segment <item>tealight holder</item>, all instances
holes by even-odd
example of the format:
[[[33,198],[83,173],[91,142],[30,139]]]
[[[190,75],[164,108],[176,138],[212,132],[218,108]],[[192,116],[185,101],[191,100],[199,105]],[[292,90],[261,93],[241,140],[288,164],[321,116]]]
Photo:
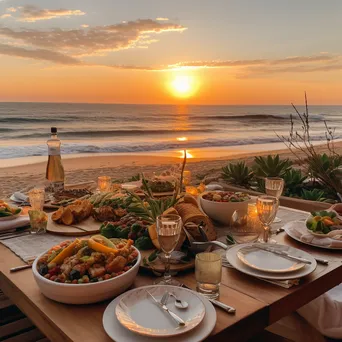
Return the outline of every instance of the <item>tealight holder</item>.
[[[111,177],[107,176],[99,176],[98,179],[98,190],[101,192],[109,192],[111,189],[112,184],[111,181]]]
[[[185,186],[189,186],[191,183],[191,178],[192,176],[191,171],[187,170],[186,169],[183,173],[183,185]]]
[[[186,186],[185,189],[186,193],[194,196],[198,196],[199,192],[198,189],[194,186]]]

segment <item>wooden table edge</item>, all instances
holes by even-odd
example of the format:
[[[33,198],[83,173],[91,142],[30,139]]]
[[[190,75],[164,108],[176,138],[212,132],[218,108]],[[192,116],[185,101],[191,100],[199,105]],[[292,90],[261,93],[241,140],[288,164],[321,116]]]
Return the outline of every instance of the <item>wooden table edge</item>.
[[[21,291],[0,269],[0,288],[8,298],[9,297],[12,302],[19,307],[19,308],[40,330],[52,341],[72,341],[67,335],[63,333],[61,329],[41,310],[36,306],[34,302]]]

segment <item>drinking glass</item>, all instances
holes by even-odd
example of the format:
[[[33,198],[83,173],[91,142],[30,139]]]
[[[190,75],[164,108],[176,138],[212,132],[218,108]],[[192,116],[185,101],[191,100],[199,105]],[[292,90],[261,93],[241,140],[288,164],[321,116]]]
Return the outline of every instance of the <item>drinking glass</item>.
[[[47,228],[48,217],[46,213],[44,211],[38,210],[29,210],[28,212],[30,220],[30,233],[33,234],[38,234],[45,233]]]
[[[282,178],[278,177],[269,177],[265,179],[265,191],[267,195],[276,197],[279,201],[279,199],[282,194],[284,187],[285,182]],[[274,221],[272,222],[277,223],[281,222],[281,218],[275,217]]]
[[[35,210],[43,210],[44,205],[45,201],[45,190],[40,188],[35,188],[28,192],[29,197],[29,201],[32,209]]]
[[[195,264],[195,275],[197,284],[196,288],[197,292],[198,292],[211,299],[216,299],[219,295],[219,288],[221,280],[222,272],[222,260],[221,255],[216,253],[204,252],[196,255]]]
[[[99,176],[98,179],[98,188],[100,192],[109,192],[111,189],[112,183],[111,181],[111,177],[107,176]]]
[[[270,239],[270,225],[273,221],[276,215],[277,210],[279,205],[279,201],[276,197],[264,195],[258,197],[256,203],[258,214],[259,219],[263,226],[263,238],[261,238],[257,241],[264,243],[276,243],[275,240]]]
[[[260,234],[261,229],[261,225],[257,215],[255,205],[253,205],[255,210],[250,214],[250,204],[248,207],[248,213],[244,210],[236,210],[232,215],[230,223],[230,233],[236,243],[246,243],[253,242],[257,240]]]
[[[171,254],[175,248],[177,244],[179,239],[182,226],[182,221],[180,215],[170,214],[168,215],[161,215],[157,217],[156,227],[157,229],[158,240],[162,250],[164,252],[166,261],[165,266],[165,271],[163,280],[155,282],[156,284],[167,285],[171,285],[178,286],[181,284],[176,280],[172,278],[170,272],[170,262]]]

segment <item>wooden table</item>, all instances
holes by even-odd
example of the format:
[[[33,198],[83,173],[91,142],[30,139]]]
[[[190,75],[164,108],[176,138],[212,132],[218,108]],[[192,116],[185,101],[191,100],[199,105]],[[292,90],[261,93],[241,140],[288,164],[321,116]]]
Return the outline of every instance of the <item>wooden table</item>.
[[[222,279],[220,301],[235,307],[237,311],[235,315],[229,315],[217,308],[217,325],[208,340],[216,341],[227,340],[228,336],[230,341],[243,341],[262,331],[266,327],[297,309],[342,282],[342,251],[333,251],[320,249],[301,244],[281,233],[275,237],[279,243],[286,244],[308,251],[315,256],[324,257],[330,261],[328,266],[319,265],[313,273],[302,280],[301,285],[286,289],[265,282],[243,274],[236,270],[224,268]],[[102,314],[110,301],[97,304],[76,306],[56,303],[44,297],[40,292],[33,278],[31,269],[11,274],[8,269],[24,263],[4,246],[0,244],[0,287],[4,292],[37,326],[51,341],[111,341],[102,327]],[[136,287],[153,283],[154,278],[145,273],[140,273],[135,280],[134,286]],[[189,272],[176,277],[190,287],[195,289],[195,280],[193,272]],[[288,216],[290,212],[286,210],[279,213],[280,217]]]

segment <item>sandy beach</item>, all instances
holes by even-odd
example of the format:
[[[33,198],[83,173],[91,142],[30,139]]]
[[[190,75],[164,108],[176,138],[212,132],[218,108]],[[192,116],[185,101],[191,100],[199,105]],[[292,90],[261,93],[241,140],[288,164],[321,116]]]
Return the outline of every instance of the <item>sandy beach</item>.
[[[144,172],[148,173],[153,172],[158,173],[169,169],[175,165],[181,163],[182,159],[178,157],[169,157],[154,155],[108,155],[104,156],[70,157],[63,159],[63,163],[66,174],[66,184],[71,184],[92,181],[97,181],[97,177],[101,175],[106,175],[110,176],[115,180],[126,180],[130,177],[139,173]],[[205,158],[189,158],[187,164],[187,169],[191,171],[193,176],[192,179],[194,184],[198,183],[206,177],[217,177],[220,175],[222,166],[226,165],[229,161],[236,161],[245,160],[248,165],[251,165],[256,155],[280,154],[282,158],[286,158],[295,159],[292,153],[286,149],[279,149],[279,150],[252,152],[247,152],[232,150],[231,153],[227,149],[225,157],[208,158],[207,153]],[[16,191],[26,191],[36,186],[42,186],[45,181],[45,176],[46,162],[40,162],[24,165],[0,168],[0,198],[6,198]],[[337,152],[342,152],[342,142],[338,142],[335,147]],[[326,151],[326,145],[317,147],[321,152]]]

